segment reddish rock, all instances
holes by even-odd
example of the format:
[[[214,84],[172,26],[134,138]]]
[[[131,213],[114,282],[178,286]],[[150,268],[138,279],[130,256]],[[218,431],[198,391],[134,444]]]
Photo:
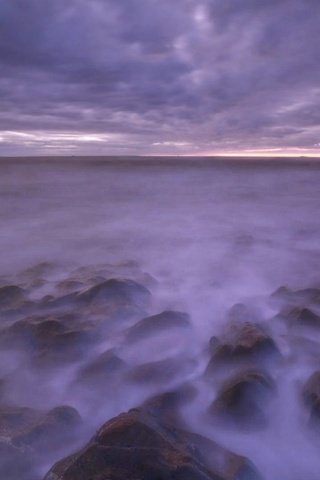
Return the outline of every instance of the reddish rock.
[[[45,477],[45,480],[86,480],[90,479],[109,480],[190,480],[235,480],[239,478],[259,479],[258,475],[248,461],[243,457],[238,456],[222,448],[215,443],[203,437],[180,430],[164,427],[151,416],[139,410],[132,410],[126,414],[122,414],[106,423],[97,433],[89,444],[76,454],[57,463]]]
[[[261,372],[253,370],[247,370],[237,374],[225,382],[220,389],[216,398],[211,405],[208,412],[215,420],[224,422],[242,429],[257,429],[265,427],[266,423],[266,417],[263,410],[266,401],[274,391],[274,386],[272,380],[267,376]]]

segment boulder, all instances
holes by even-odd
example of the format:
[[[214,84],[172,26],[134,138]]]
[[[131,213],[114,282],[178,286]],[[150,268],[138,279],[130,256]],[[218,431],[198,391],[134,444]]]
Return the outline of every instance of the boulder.
[[[183,423],[180,417],[180,408],[192,401],[197,396],[197,389],[190,384],[184,384],[174,390],[158,394],[147,399],[142,405],[142,407],[145,411],[161,420],[161,422],[166,423],[180,425]]]
[[[314,287],[297,290],[292,290],[285,286],[281,286],[281,287],[271,294],[271,298],[272,302],[281,305],[285,305],[298,306],[305,305],[320,304],[320,289]]]
[[[211,357],[208,365],[206,369],[206,374],[210,375],[215,372],[216,368],[222,365],[234,365],[249,364],[247,365],[263,364],[273,359],[280,357],[280,353],[273,339],[258,325],[247,322],[242,322],[231,326],[224,337],[220,341],[217,337],[213,337],[210,341]]]
[[[26,295],[25,290],[18,286],[14,285],[9,285],[0,287],[0,309],[11,309],[18,308],[26,302]]]
[[[117,278],[107,280],[84,291],[80,292],[76,295],[76,300],[82,303],[89,304],[98,304],[134,305],[143,309],[149,305],[151,299],[151,295],[148,289],[134,281],[125,279],[115,279]]]
[[[127,340],[136,340],[143,339],[155,334],[177,328],[186,328],[190,327],[190,323],[188,314],[180,312],[172,311],[165,311],[159,314],[147,317],[141,320],[134,326],[127,330]]]
[[[43,454],[49,455],[54,451],[62,451],[70,442],[74,441],[78,433],[81,422],[80,416],[75,409],[67,406],[56,407],[47,413],[30,408],[22,407],[0,406],[0,472],[1,478],[8,480],[32,480],[37,477],[34,470],[41,460],[43,462]]]
[[[21,432],[13,437],[12,443],[16,446],[21,447],[30,447],[35,450],[38,454],[44,451],[49,451],[60,447],[62,442],[65,444],[72,440],[81,424],[81,418],[78,412],[73,408],[69,406],[59,406],[51,410],[46,414],[41,416],[34,424],[30,425]]]
[[[275,389],[271,378],[259,371],[251,370],[245,370],[223,383],[215,399],[209,407],[208,412],[213,419],[242,429],[259,429],[265,427],[267,423],[265,414],[263,408]]]
[[[201,436],[173,428],[165,427],[153,417],[140,410],[132,410],[127,413],[122,414],[103,425],[91,441],[81,451],[55,464],[46,476],[44,480],[86,480],[90,479],[109,480],[125,480],[129,479],[142,480],[232,480],[243,478],[254,480],[259,478],[258,474],[248,460],[224,449],[215,443]]]
[[[127,374],[127,379],[132,382],[144,384],[163,383],[170,381],[182,374],[187,372],[193,367],[193,363],[184,359],[174,357],[152,362],[148,362],[144,364],[133,367]]]
[[[309,424],[312,426],[317,427],[317,429],[320,429],[320,371],[315,371],[310,377],[305,384],[303,388],[302,395],[303,400],[309,412]]]
[[[41,358],[41,361],[47,360],[60,363],[64,361],[75,360],[80,358],[88,352],[89,348],[95,340],[96,334],[88,327],[79,325],[79,328],[73,328],[68,325],[68,321],[63,321],[63,318],[48,316],[30,316],[25,319],[17,321],[2,331],[0,335],[0,342],[4,348],[16,348],[23,349],[31,354],[34,359]]]
[[[101,354],[96,358],[79,370],[77,377],[77,383],[81,383],[89,385],[95,385],[98,387],[103,387],[104,382],[106,382],[119,374],[119,372],[123,371],[127,364],[115,354],[113,350],[108,350]]]
[[[309,308],[303,307],[290,307],[288,308],[284,308],[276,317],[281,319],[285,321],[289,327],[299,327],[316,328],[320,328],[320,315],[316,314],[314,311]]]

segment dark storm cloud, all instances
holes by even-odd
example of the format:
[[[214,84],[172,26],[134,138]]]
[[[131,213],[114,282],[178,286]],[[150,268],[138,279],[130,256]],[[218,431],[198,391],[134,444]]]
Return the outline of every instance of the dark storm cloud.
[[[318,46],[320,42],[320,2],[316,0],[163,0],[71,0],[1,0],[0,5],[0,152],[40,153],[47,148],[59,151],[67,148],[79,152],[89,149],[95,153],[151,153],[174,152],[183,153],[272,148],[311,148],[320,142],[319,114],[320,74]]]

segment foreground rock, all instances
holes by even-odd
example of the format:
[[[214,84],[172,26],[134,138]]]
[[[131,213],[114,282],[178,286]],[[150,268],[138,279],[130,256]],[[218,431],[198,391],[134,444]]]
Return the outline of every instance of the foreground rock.
[[[152,416],[140,410],[132,410],[127,413],[122,414],[103,425],[88,445],[75,454],[62,460],[55,465],[45,477],[45,480],[87,480],[91,479],[104,480],[220,480],[254,480],[260,478],[253,466],[243,457],[234,454],[222,448],[215,443],[201,436],[177,429],[165,427]]]
[[[248,370],[234,376],[223,384],[216,398],[209,408],[208,412],[213,419],[224,422],[232,426],[243,429],[260,429],[266,426],[267,422],[264,407],[266,402],[274,391],[273,383],[271,379],[260,371]]]

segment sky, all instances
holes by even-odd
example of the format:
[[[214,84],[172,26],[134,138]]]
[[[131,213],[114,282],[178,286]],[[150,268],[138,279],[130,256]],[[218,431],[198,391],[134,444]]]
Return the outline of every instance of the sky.
[[[0,155],[205,155],[238,154],[243,155],[320,154],[320,0],[0,0]]]

